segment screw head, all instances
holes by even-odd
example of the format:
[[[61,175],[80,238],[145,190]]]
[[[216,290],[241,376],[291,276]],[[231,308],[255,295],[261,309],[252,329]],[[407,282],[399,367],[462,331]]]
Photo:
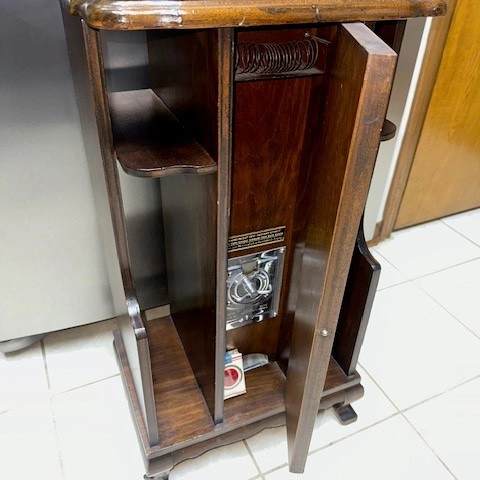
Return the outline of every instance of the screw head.
[[[328,335],[328,330],[324,328],[321,330],[321,334],[323,337],[327,337]]]

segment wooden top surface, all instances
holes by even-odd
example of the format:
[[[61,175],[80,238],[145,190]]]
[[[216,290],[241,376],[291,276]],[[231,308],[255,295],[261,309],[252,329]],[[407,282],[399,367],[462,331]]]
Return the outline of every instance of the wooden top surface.
[[[161,28],[202,28],[307,23],[362,21],[405,18],[423,16],[439,16],[446,13],[446,5],[444,0],[265,0],[88,0],[61,0],[65,9],[72,14],[80,16],[90,27],[101,29],[118,30],[141,30]]]

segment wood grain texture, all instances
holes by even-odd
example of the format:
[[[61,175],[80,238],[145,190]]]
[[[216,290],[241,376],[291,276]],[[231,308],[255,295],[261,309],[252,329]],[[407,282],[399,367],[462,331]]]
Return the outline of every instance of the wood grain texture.
[[[172,452],[207,440],[242,427],[282,413],[285,409],[284,398],[285,376],[276,363],[271,363],[263,367],[247,372],[245,376],[247,388],[246,394],[226,400],[224,422],[215,425],[197,383],[174,325],[170,317],[148,321],[147,328],[151,351],[158,424],[160,436],[160,443],[149,448],[148,456],[152,458]],[[323,397],[328,397],[358,385],[361,378],[357,375],[347,377],[337,363],[332,358],[328,364],[328,372]]]
[[[226,284],[227,237],[230,190],[231,134],[231,111],[233,76],[233,33],[228,29],[219,30],[186,32],[149,32],[148,39],[153,88],[185,127],[218,163],[217,174],[203,176],[208,178],[188,179],[183,175],[162,179],[162,191],[169,287],[173,318],[197,379],[204,394],[215,422],[220,422],[223,417],[223,370],[225,347],[225,329],[226,291],[215,286]],[[192,316],[197,319],[191,324]]]
[[[406,186],[416,149],[420,136],[428,107],[441,61],[448,33],[456,6],[457,0],[447,0],[448,8],[445,17],[433,19],[425,53],[424,62],[420,74],[407,126],[398,159],[393,179],[389,191],[384,211],[383,219],[378,237],[378,241],[388,238],[392,233]]]
[[[216,403],[215,373],[217,368],[216,357],[216,317],[215,313],[216,279],[216,203],[217,197],[216,174],[200,175],[183,175],[168,176],[161,178],[161,189],[168,285],[171,313],[193,371],[202,390],[213,417]],[[223,366],[223,355],[221,361]]]
[[[214,161],[218,163],[218,110],[219,78],[220,68],[218,64],[218,56],[219,42],[217,30],[174,31],[157,30],[147,32],[147,39],[150,76],[152,88],[189,133],[208,153]]]
[[[361,21],[441,15],[445,13],[445,2],[441,0],[320,0],[313,2],[306,0],[260,0],[245,2],[234,0],[160,0],[155,2],[144,0],[62,0],[63,6],[72,14],[81,16],[92,28],[119,30],[142,30],[160,28],[178,29],[183,28],[232,27],[238,26],[243,27],[259,25],[355,21]]]
[[[151,321],[146,324],[151,347],[151,359],[157,414],[158,427],[160,439],[159,447],[163,448],[182,443],[210,432],[215,428],[207,405],[193,373],[184,351],[182,344],[171,319],[167,318]]]
[[[143,90],[111,93],[109,97],[110,111],[114,141],[115,154],[120,164],[126,173],[140,177],[159,177],[167,175],[183,173],[200,174],[216,172],[217,165],[206,151],[187,133],[174,116],[151,89]]]
[[[473,0],[462,0],[457,4],[440,66],[404,193],[395,225],[397,229],[432,220],[480,206],[480,144],[479,126],[480,118],[480,25],[470,19],[480,17],[480,3]]]
[[[342,26],[331,74],[324,116],[325,120],[321,133],[323,138],[311,185],[311,204],[316,207],[310,210],[303,258],[286,386],[287,435],[289,447],[289,460],[291,472],[303,472],[316,411],[326,376],[326,360],[330,355],[353,248],[372,173],[396,60],[396,54],[382,42],[362,23]]]
[[[228,240],[228,231],[230,219],[231,203],[232,146],[233,86],[234,64],[234,48],[235,42],[233,29],[227,28],[218,30],[218,52],[216,63],[219,74],[217,113],[218,125],[217,136],[218,160],[217,189],[216,260],[216,277],[217,281],[216,298],[216,333],[217,337],[216,348],[216,371],[215,375],[216,389],[216,403],[217,419],[219,420],[223,414],[224,356],[226,349],[226,318],[227,294],[226,290],[227,274]]]
[[[295,201],[299,172],[311,80],[307,78],[287,80],[277,80],[237,84],[235,89],[234,142],[232,188],[232,204],[229,236],[237,235],[285,225],[285,241],[262,247],[252,248],[229,254],[230,258],[283,245],[287,246],[285,254],[285,266],[282,289],[284,293],[287,287],[288,270],[291,262],[291,239],[294,226]],[[244,353],[259,352],[265,353],[272,359],[276,359],[277,355],[279,331],[284,310],[281,305],[277,317],[227,332],[227,344],[234,346]],[[276,121],[280,118],[288,119],[288,121]]]
[[[303,173],[308,167],[308,148],[303,141],[310,130],[311,91],[319,92],[320,100],[324,89],[323,76],[282,79],[235,83],[234,136],[231,213],[229,236],[243,234],[281,226],[285,226],[285,241],[229,253],[230,258],[281,246],[286,246],[284,270],[281,288],[282,295],[277,317],[236,329],[227,332],[227,344],[245,353],[260,352],[267,354],[272,361],[278,359],[279,346],[289,342],[286,314],[286,303],[288,295],[290,271],[293,259],[293,231],[299,227],[299,213],[296,207],[298,190],[304,177]],[[238,42],[256,42],[275,43],[316,36],[332,41],[333,27],[316,28],[276,28],[238,32]]]

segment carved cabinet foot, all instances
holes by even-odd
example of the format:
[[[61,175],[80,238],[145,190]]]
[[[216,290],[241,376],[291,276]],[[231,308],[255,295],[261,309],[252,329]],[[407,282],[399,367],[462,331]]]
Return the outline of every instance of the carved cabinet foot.
[[[342,405],[344,404],[333,405],[333,410],[335,415],[339,422],[343,425],[347,425],[356,421],[358,417],[355,411],[350,404]]]
[[[169,469],[168,471],[159,473],[152,476],[150,476],[144,475],[144,480],[168,480],[170,471]]]

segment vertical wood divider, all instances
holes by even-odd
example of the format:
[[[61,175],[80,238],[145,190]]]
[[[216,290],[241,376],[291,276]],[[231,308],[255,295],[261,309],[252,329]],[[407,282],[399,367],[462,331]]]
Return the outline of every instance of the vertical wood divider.
[[[215,423],[219,423],[223,420],[224,390],[224,365],[226,326],[226,294],[227,264],[230,206],[232,150],[232,133],[234,42],[234,30],[230,28],[219,28],[218,33],[218,68],[219,72],[218,95],[218,160],[217,183],[217,247],[216,292],[216,361],[215,384],[215,404],[214,419]]]

